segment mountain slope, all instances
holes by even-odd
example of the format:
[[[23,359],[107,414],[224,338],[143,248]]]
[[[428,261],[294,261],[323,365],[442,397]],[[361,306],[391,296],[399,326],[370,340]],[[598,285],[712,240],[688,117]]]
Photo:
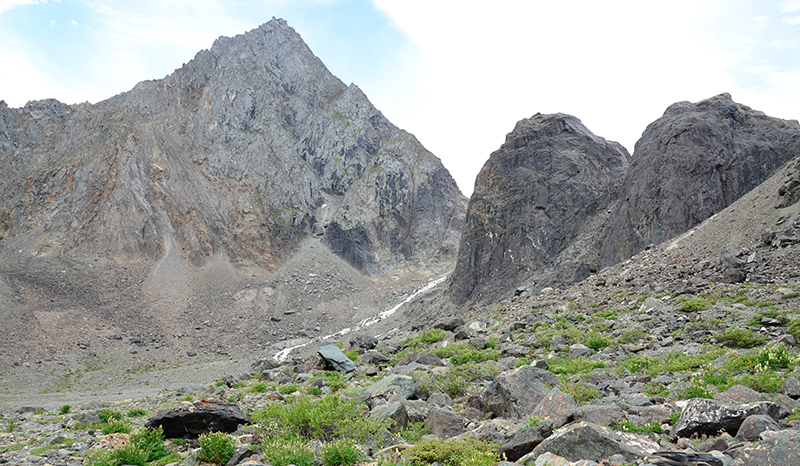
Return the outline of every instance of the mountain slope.
[[[381,285],[384,276],[403,289],[453,266],[467,203],[448,171],[413,136],[391,124],[355,85],[347,86],[330,73],[286,21],[274,19],[256,29],[232,38],[223,37],[164,79],[141,82],[131,90],[96,104],[67,105],[54,100],[35,101],[18,110],[0,102],[0,328],[12,335],[0,351],[5,361],[41,358],[83,347],[124,354],[129,346],[115,343],[135,340],[154,352],[146,356],[242,351],[315,331],[325,314],[345,325],[371,309],[394,305],[392,290]],[[361,276],[364,307],[353,313],[351,303],[330,304],[324,294],[310,299],[306,287],[292,288],[279,301],[263,292],[271,276],[300,252],[307,259],[318,252],[331,289],[350,289],[354,274]],[[260,291],[256,299],[236,301],[233,296],[245,288]],[[136,346],[131,365],[144,356]],[[345,262],[328,260],[330,251]],[[214,325],[236,319],[240,325]],[[269,318],[285,320],[277,327]]]

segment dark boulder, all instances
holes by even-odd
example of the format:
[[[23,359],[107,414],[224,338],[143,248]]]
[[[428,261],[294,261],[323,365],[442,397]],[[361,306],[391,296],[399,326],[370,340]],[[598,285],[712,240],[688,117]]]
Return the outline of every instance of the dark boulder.
[[[434,407],[430,407],[424,426],[432,433],[443,439],[446,439],[460,434],[465,431],[465,418],[460,414],[449,409]]]
[[[530,414],[547,395],[551,391],[550,387],[556,387],[561,386],[561,381],[556,375],[548,371],[531,366],[521,366],[520,368],[498,375],[481,397],[481,408],[488,413],[496,417],[515,418],[522,418]]]
[[[686,231],[723,209],[767,179],[785,163],[800,154],[800,126],[797,122],[768,117],[763,113],[732,101],[729,94],[722,94],[697,103],[681,102],[671,105],[659,119],[649,125],[636,145],[619,203],[612,216],[602,248],[600,267],[612,265],[637,253],[650,244],[658,244]]]
[[[510,461],[516,461],[531,451],[553,433],[553,426],[552,422],[542,421],[533,426],[522,429],[508,442],[500,447],[497,453],[503,457]]]
[[[458,304],[470,299],[484,300],[514,293],[518,286],[532,282],[538,285],[553,281],[570,282],[584,278],[594,271],[608,211],[616,201],[629,161],[629,153],[620,145],[594,135],[575,117],[563,114],[544,115],[537,114],[530,118],[519,121],[502,146],[492,154],[477,177],[474,192],[470,200],[456,268],[453,273],[449,291]]]
[[[680,417],[672,429],[672,438],[689,437],[695,434],[716,435],[723,431],[735,436],[746,417],[754,415],[767,415],[778,421],[788,414],[787,410],[773,402],[763,402],[746,404],[732,403],[715,400],[696,398],[689,401],[682,411]]]
[[[760,434],[765,431],[777,431],[781,430],[780,425],[771,417],[764,415],[753,415],[747,417],[741,424],[735,437],[739,441],[745,441],[760,440]]]
[[[763,441],[750,444],[743,444],[738,448],[730,449],[726,452],[736,460],[735,466],[796,466],[800,463],[800,430],[792,429],[774,433],[766,437]]]
[[[160,411],[145,424],[146,427],[154,428],[161,427],[166,438],[196,438],[203,434],[211,432],[222,432],[231,433],[236,431],[239,425],[251,422],[250,417],[243,414],[238,405],[217,401],[204,400],[196,403],[188,409],[182,408]]]
[[[533,451],[520,461],[523,464],[534,464],[525,459],[533,459],[546,452],[561,456],[572,462],[583,460],[590,460],[595,461],[617,455],[622,455],[628,463],[632,463],[659,450],[658,444],[644,436],[634,434],[619,432],[595,424],[584,422],[571,424],[557,431],[537,446]]]

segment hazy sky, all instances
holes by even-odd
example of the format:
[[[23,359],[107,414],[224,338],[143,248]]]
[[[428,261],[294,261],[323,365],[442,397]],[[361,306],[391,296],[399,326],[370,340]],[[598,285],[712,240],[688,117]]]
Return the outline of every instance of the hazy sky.
[[[359,86],[390,121],[416,135],[427,148],[441,158],[467,196],[471,193],[477,172],[518,120],[539,113],[573,113],[594,133],[625,145],[630,151],[645,128],[675,101],[696,101],[729,91],[736,101],[776,117],[800,119],[800,0],[543,1],[395,0],[231,0],[0,0],[0,99],[17,108],[30,100],[56,98],[67,103],[96,102],[132,88],[139,80],[163,78],[223,35],[230,36],[248,31],[275,16],[287,19],[336,77]]]

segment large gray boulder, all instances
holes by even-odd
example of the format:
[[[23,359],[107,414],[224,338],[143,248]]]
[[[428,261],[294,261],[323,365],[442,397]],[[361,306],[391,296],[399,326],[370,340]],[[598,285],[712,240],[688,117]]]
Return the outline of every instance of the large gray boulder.
[[[534,450],[519,461],[522,464],[533,464],[537,457],[547,452],[563,457],[572,462],[583,460],[588,460],[597,462],[615,455],[623,455],[627,461],[631,463],[657,451],[660,447],[657,443],[643,436],[634,434],[618,432],[598,425],[586,422],[579,422],[567,426],[557,431],[537,446]]]
[[[331,345],[323,345],[316,351],[322,359],[336,371],[345,372],[349,372],[355,370],[357,366],[355,362],[348,358],[338,347]]]
[[[657,244],[683,233],[726,207],[774,174],[782,165],[800,154],[800,126],[798,122],[773,118],[733,101],[729,94],[723,94],[695,103],[681,102],[671,105],[659,119],[649,125],[636,145],[619,203],[615,209],[602,248],[601,267],[614,264],[635,254],[650,244]]]
[[[673,427],[671,433],[673,438],[684,437],[689,437],[695,434],[706,435],[717,435],[722,431],[735,435],[746,418],[753,415],[766,415],[776,420],[780,420],[788,415],[787,410],[773,402],[762,402],[745,404],[725,402],[716,400],[696,398],[689,401],[686,406],[682,409],[680,417]]]
[[[510,418],[522,418],[530,414],[548,394],[552,387],[561,386],[561,381],[556,375],[548,371],[528,365],[499,375],[495,379],[481,396],[481,408],[492,416]]]
[[[744,444],[737,448],[731,449],[726,452],[736,460],[730,466],[795,466],[800,464],[800,430],[791,429],[773,433],[760,442]]]
[[[608,141],[593,134],[575,117],[563,114],[537,114],[530,118],[519,121],[502,146],[492,154],[477,177],[474,192],[470,200],[456,268],[452,276],[450,291],[457,304],[472,299],[484,300],[513,292],[520,284],[536,282],[538,286],[557,279],[561,281],[574,281],[586,277],[595,267],[608,210],[615,204],[628,164],[629,154],[620,144]]]

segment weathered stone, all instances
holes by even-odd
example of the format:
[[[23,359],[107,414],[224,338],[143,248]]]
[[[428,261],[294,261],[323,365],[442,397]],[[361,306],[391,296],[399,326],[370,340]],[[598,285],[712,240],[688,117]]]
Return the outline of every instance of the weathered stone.
[[[618,406],[612,405],[585,405],[576,408],[567,415],[566,423],[579,422],[583,421],[596,424],[609,426],[626,419],[625,413]]]
[[[383,397],[389,399],[407,400],[416,397],[417,386],[411,377],[394,374],[380,380],[364,389],[364,392],[370,397]]]
[[[407,400],[403,402],[408,414],[409,422],[415,423],[424,422],[427,417],[430,407],[425,401],[421,400]]]
[[[668,451],[659,451],[647,457],[648,462],[662,466],[723,466],[723,461],[711,454],[699,453],[673,452]]]
[[[255,360],[251,366],[252,371],[257,372],[265,372],[279,367],[280,363],[272,357],[263,357]]]
[[[788,377],[781,386],[780,389],[783,394],[791,398],[796,399],[800,399],[800,376]]]
[[[509,461],[517,461],[532,450],[553,433],[553,426],[552,422],[542,421],[533,426],[522,429],[508,442],[500,447],[497,453],[502,456],[504,455]]]
[[[661,313],[666,313],[671,312],[672,308],[667,304],[660,300],[656,298],[651,297],[647,297],[639,309],[640,312],[644,312],[648,313],[652,312]]]
[[[529,365],[498,375],[483,394],[481,398],[481,405],[485,411],[496,417],[517,418],[525,417],[533,411],[539,403],[549,392],[551,387],[561,386],[560,379],[553,373]]]
[[[380,352],[375,350],[369,350],[363,354],[359,355],[359,360],[364,363],[369,364],[384,364],[389,362],[390,360],[387,356]]]
[[[204,400],[193,405],[188,409],[161,410],[156,415],[149,419],[145,426],[153,428],[162,427],[165,438],[196,438],[203,434],[211,432],[222,432],[231,433],[236,431],[239,425],[251,422],[250,417],[243,414],[237,405],[218,401]]]
[[[439,392],[435,392],[430,395],[427,401],[428,403],[438,407],[447,407],[452,406],[453,401],[451,397],[445,393]]]
[[[800,430],[791,429],[773,433],[762,441],[750,444],[745,444],[738,448],[728,450],[728,453],[738,462],[734,463],[737,466],[795,466],[800,464]]]
[[[466,430],[464,424],[465,419],[458,413],[448,409],[435,407],[431,407],[426,418],[425,423],[426,428],[432,433],[440,438],[445,439],[461,434]]]
[[[433,354],[429,353],[421,352],[414,352],[402,358],[396,365],[401,366],[407,365],[413,362],[420,364],[432,366],[444,366],[444,362],[437,356]]]
[[[554,428],[559,428],[565,424],[570,414],[577,406],[572,396],[564,393],[557,388],[553,388],[542,400],[533,411],[530,416],[552,421]]]
[[[377,338],[371,335],[365,334],[361,334],[356,336],[352,340],[353,346],[354,346],[368,350],[374,349],[377,346],[378,342]]]
[[[563,427],[546,439],[533,450],[530,455],[534,459],[545,452],[549,452],[563,457],[570,461],[605,459],[617,454],[624,456],[627,462],[633,462],[659,450],[659,445],[645,437],[640,435],[618,432],[595,424],[584,422],[579,422]]]
[[[398,401],[392,403],[379,405],[373,408],[370,414],[373,417],[381,419],[389,419],[393,421],[391,426],[389,428],[390,432],[396,433],[407,427],[409,420],[408,412],[403,402]]]
[[[723,431],[735,435],[742,423],[748,416],[762,414],[769,416],[778,421],[789,414],[786,410],[773,402],[765,402],[745,404],[729,403],[715,400],[695,398],[689,401],[682,411],[680,417],[672,429],[672,438],[689,437],[694,434],[716,435]]]
[[[762,396],[756,391],[744,386],[737,384],[720,393],[714,394],[714,399],[725,402],[744,403],[756,403],[764,400]]]
[[[348,358],[338,347],[331,345],[323,345],[316,351],[334,370],[342,372],[348,372],[353,371],[357,367],[355,362]]]
[[[455,317],[451,316],[440,321],[435,324],[434,327],[440,329],[448,331],[453,331],[459,327],[464,325],[464,320],[459,317]]]
[[[780,425],[771,417],[764,415],[751,415],[744,419],[735,436],[735,439],[739,441],[748,441],[760,439],[760,434],[765,431],[769,430],[773,431],[777,431],[781,430]]]

